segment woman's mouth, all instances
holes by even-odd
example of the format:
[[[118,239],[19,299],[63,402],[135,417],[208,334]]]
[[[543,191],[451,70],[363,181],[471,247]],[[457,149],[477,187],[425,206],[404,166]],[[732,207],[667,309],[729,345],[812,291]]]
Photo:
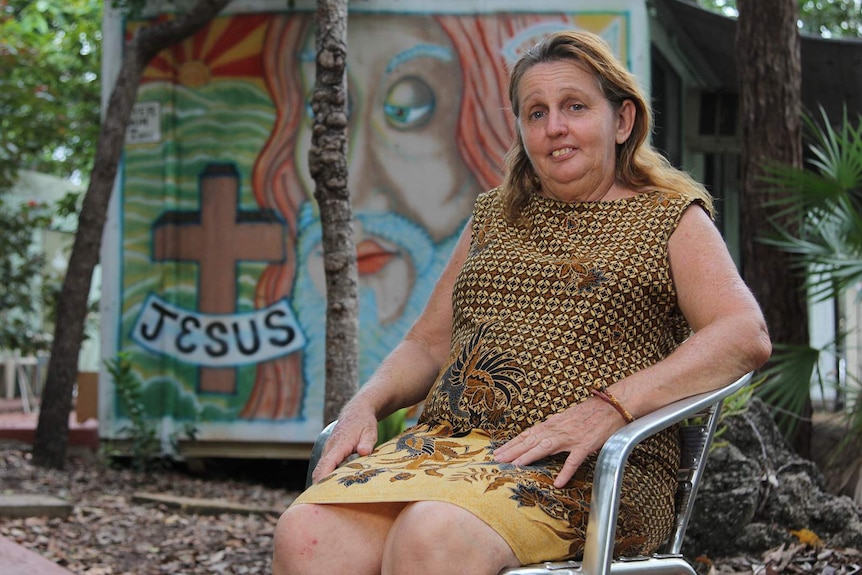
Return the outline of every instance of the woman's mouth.
[[[570,147],[565,147],[567,148],[562,148],[555,150],[551,152],[551,156],[556,158],[559,157],[566,155],[572,152],[574,149]]]

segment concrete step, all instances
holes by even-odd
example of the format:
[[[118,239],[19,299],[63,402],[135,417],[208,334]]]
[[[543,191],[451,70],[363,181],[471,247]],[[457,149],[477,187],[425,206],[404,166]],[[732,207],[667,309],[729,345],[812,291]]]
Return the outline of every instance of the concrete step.
[[[74,506],[66,500],[51,496],[38,494],[0,494],[0,517],[5,518],[45,517],[54,518],[65,518],[69,516]]]
[[[218,515],[224,513],[229,513],[245,515],[280,515],[283,509],[277,509],[254,506],[217,499],[197,498],[145,492],[135,492],[132,496],[133,502],[159,504],[185,513],[203,515]]]

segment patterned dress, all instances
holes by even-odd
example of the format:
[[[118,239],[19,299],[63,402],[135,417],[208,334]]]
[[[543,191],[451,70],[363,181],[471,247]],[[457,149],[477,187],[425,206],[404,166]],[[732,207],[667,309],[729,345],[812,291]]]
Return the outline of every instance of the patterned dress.
[[[433,500],[449,502],[471,511],[503,536],[522,563],[582,556],[596,455],[589,457],[563,489],[552,484],[567,454],[553,456],[524,467],[495,462],[492,449],[536,423],[590,397],[589,388],[609,385],[668,356],[691,332],[679,310],[669,268],[667,244],[684,210],[695,200],[675,193],[655,191],[615,201],[568,203],[533,195],[518,226],[509,223],[503,214],[497,189],[479,196],[473,213],[471,250],[453,288],[454,327],[450,355],[428,395],[419,423],[364,457],[355,458],[306,491],[294,503],[346,503]],[[632,452],[625,473],[615,549],[616,554],[649,553],[662,543],[672,524],[679,451],[673,428],[645,441]]]

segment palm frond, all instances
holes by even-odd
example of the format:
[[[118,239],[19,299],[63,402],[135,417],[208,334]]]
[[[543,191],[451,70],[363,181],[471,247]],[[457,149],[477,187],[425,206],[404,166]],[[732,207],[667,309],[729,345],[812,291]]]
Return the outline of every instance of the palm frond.
[[[762,374],[765,378],[764,383],[757,389],[757,394],[777,412],[775,416],[776,422],[786,437],[791,437],[795,432],[806,404],[809,399],[812,380],[815,375],[821,387],[826,386],[817,364],[822,351],[809,346],[800,345],[776,344],[770,366]]]
[[[809,169],[777,163],[763,165],[764,173],[760,180],[765,183],[768,194],[765,200],[766,206],[778,211],[795,208],[804,213],[813,209],[822,208],[825,203],[849,197],[852,204],[857,205],[862,198],[862,115],[855,127],[848,120],[846,108],[839,128],[835,129],[821,106],[821,123],[816,122],[810,115],[804,113],[803,118],[811,143],[807,146],[812,157],[808,161]]]
[[[776,214],[779,220],[782,216],[792,213],[803,214],[810,210],[816,210],[822,208],[830,202],[836,200],[846,193],[846,189],[831,175],[776,163],[767,163],[764,167],[764,174],[758,179],[767,185],[766,190],[771,193],[764,198],[764,205]]]
[[[769,209],[768,231],[759,239],[789,254],[792,268],[804,275],[808,297],[817,302],[841,297],[847,289],[862,280],[862,115],[856,125],[850,123],[845,109],[841,123],[834,127],[821,106],[819,119],[806,114],[802,117],[807,129],[809,159],[804,167],[773,164],[763,166],[764,206]],[[770,367],[763,373],[768,377],[757,392],[777,411],[776,420],[789,438],[794,432],[810,397],[811,386],[815,381],[822,388],[826,385],[819,368],[819,359],[823,351],[808,346],[777,344]],[[862,427],[862,402],[853,402],[853,412]]]
[[[817,125],[810,116],[804,116],[805,123],[816,142],[808,146],[814,158],[809,162],[816,170],[834,180],[839,187],[848,191],[856,190],[858,194],[862,183],[862,117],[857,127],[852,126],[848,120],[846,106],[844,110],[842,120],[838,131],[832,126],[825,111],[821,105],[820,109],[822,122],[821,126]]]

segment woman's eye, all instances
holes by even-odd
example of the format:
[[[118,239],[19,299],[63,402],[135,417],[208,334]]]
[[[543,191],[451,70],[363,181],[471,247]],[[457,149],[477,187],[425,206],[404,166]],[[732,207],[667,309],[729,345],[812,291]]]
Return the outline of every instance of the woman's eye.
[[[529,114],[529,118],[532,120],[536,120],[541,119],[544,115],[545,114],[541,111],[534,111]]]
[[[421,126],[428,122],[433,115],[436,105],[436,101],[434,93],[430,86],[420,78],[414,77],[405,77],[391,87],[384,102],[384,113],[389,124],[398,129],[409,129]]]
[[[570,109],[574,111],[579,111],[584,109],[584,105],[579,103],[575,103],[570,105]]]

